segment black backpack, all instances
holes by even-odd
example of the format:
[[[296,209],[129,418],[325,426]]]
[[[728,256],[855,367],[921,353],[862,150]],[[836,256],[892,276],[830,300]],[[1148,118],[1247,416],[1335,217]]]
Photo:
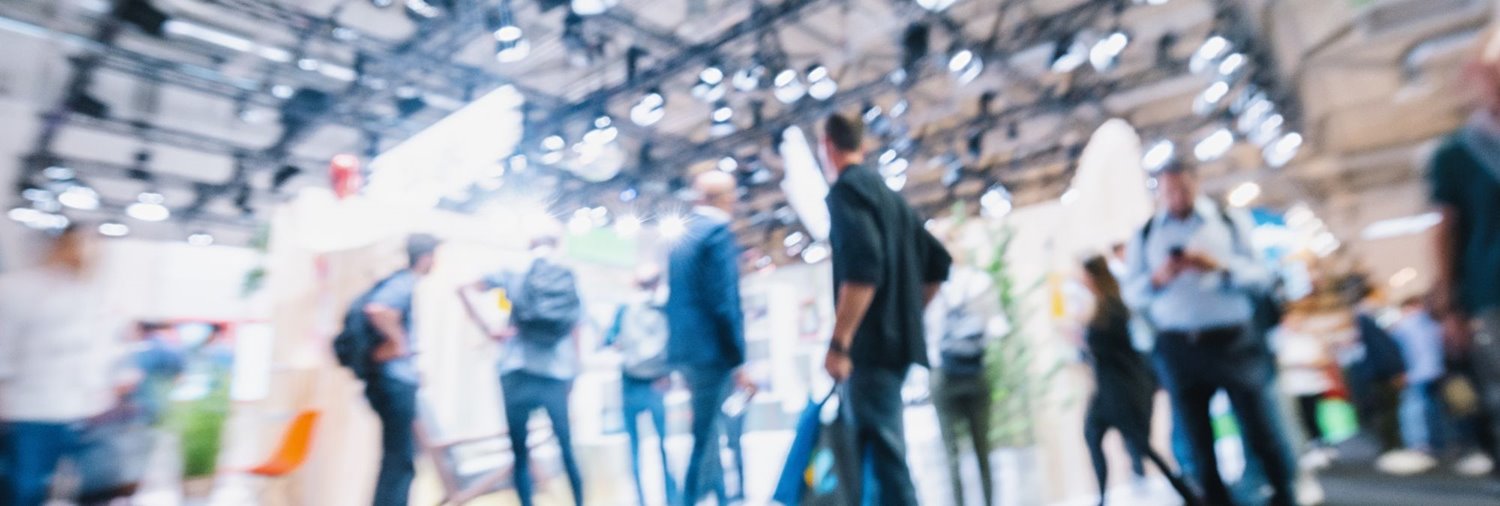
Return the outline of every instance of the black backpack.
[[[371,323],[365,312],[365,308],[380,289],[395,276],[393,275],[382,280],[354,300],[346,310],[343,328],[333,341],[333,352],[340,365],[350,369],[357,378],[365,381],[375,368],[373,357],[374,350],[383,340],[378,331]]]
[[[984,372],[987,343],[985,336],[985,322],[983,317],[973,311],[967,299],[967,294],[963,294],[965,298],[956,303],[950,303],[944,316],[944,334],[939,337],[939,354],[941,361],[939,367],[944,373],[954,376],[977,376]]]
[[[582,316],[582,305],[577,290],[573,272],[564,267],[538,259],[521,278],[520,287],[515,290],[511,320],[518,330],[521,338],[542,346],[553,346],[570,335]]]

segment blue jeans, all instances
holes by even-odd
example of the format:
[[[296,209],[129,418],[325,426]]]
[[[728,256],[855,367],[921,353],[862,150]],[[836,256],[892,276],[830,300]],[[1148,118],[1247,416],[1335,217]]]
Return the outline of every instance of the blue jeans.
[[[732,370],[715,367],[692,367],[681,370],[691,394],[693,446],[683,486],[682,505],[691,506],[708,493],[711,487],[720,504],[728,504],[721,459],[719,430],[721,426],[722,408],[732,390]]]
[[[1436,451],[1444,442],[1445,423],[1438,395],[1436,382],[1411,383],[1404,389],[1399,410],[1400,426],[1404,445],[1410,449],[1429,452]]]
[[[658,451],[660,452],[665,484],[664,495],[669,501],[677,489],[668,465],[665,442],[667,434],[663,393],[655,387],[656,380],[642,380],[624,376],[622,380],[622,389],[624,428],[629,438],[634,476],[639,504],[643,506],[647,504],[644,491],[645,485],[642,478],[641,446],[643,442],[640,436],[639,417],[643,412],[648,414],[658,437]]]
[[[413,423],[416,415],[416,397],[419,385],[382,370],[366,383],[366,395],[372,408],[380,419],[382,430],[381,436],[382,446],[381,462],[373,502],[374,506],[405,506],[409,501],[410,486],[415,473],[414,462],[416,453]]]
[[[5,476],[4,504],[18,506],[41,506],[46,500],[51,482],[59,462],[64,457],[74,457],[80,453],[81,425],[77,423],[46,423],[17,422],[4,424],[0,429],[3,445]]]
[[[522,371],[513,371],[501,375],[505,412],[514,459],[513,473],[516,491],[522,506],[533,506],[534,485],[529,470],[530,465],[527,424],[532,413],[539,409],[543,410],[551,422],[555,437],[560,447],[562,461],[570,483],[576,506],[583,506],[583,482],[572,444],[568,410],[568,401],[572,381],[542,376]]]
[[[863,461],[859,467],[863,475],[854,493],[865,506],[917,506],[915,488],[907,465],[904,426],[904,406],[901,396],[901,389],[906,376],[905,371],[898,371],[869,366],[861,367],[857,365],[847,383],[844,402],[849,414],[856,452]]]

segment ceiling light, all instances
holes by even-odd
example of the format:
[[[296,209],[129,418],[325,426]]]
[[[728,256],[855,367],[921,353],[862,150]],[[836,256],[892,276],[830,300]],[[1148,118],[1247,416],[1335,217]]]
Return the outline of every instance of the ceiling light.
[[[514,41],[506,42],[497,42],[495,58],[498,62],[505,63],[511,63],[519,61],[528,56],[530,51],[530,42],[523,38]]]
[[[76,172],[70,168],[59,166],[50,166],[43,170],[43,175],[49,179],[57,181],[63,181],[70,180],[76,177]]]
[[[1232,148],[1235,141],[1233,133],[1228,128],[1220,128],[1199,142],[1194,148],[1194,154],[1199,161],[1206,162],[1216,160],[1222,158]]]
[[[494,30],[493,35],[498,42],[514,42],[520,40],[524,34],[523,30],[518,26],[512,24],[510,25],[504,25]]]
[[[137,220],[149,222],[160,222],[170,218],[170,210],[164,205],[165,199],[161,194],[153,192],[144,192],[139,194],[136,202],[128,206],[126,210],[127,215]]]
[[[838,86],[836,82],[832,77],[827,68],[821,65],[815,64],[809,68],[806,75],[808,84],[807,94],[818,100],[826,100],[834,95],[838,91]]]
[[[594,228],[594,224],[587,209],[578,209],[573,214],[567,224],[570,233],[574,235],[582,235],[587,233]]]
[[[1263,147],[1267,145],[1280,136],[1282,132],[1281,128],[1285,123],[1285,118],[1280,114],[1272,114],[1263,121],[1252,131],[1248,133],[1248,137],[1251,142]]]
[[[816,242],[804,249],[802,253],[802,259],[807,263],[812,264],[816,264],[826,260],[830,257],[831,251],[828,246],[821,242]]]
[[[1246,182],[1237,186],[1228,193],[1226,200],[1231,206],[1243,208],[1248,206],[1256,200],[1262,193],[1262,189],[1260,185],[1254,182]]]
[[[1282,136],[1263,151],[1263,156],[1266,162],[1273,168],[1281,168],[1295,158],[1304,142],[1302,135],[1292,131]]]
[[[1436,212],[1429,212],[1424,214],[1401,217],[1378,221],[1370,224],[1361,231],[1361,238],[1368,241],[1399,237],[1423,232],[1442,222],[1442,215]]]
[[[295,91],[291,86],[279,84],[271,87],[270,91],[273,96],[280,99],[287,99],[291,97]]]
[[[614,225],[614,229],[617,235],[627,238],[636,236],[641,228],[642,222],[636,215],[625,215],[617,219]]]
[[[806,92],[806,87],[799,78],[796,71],[791,69],[786,69],[777,74],[774,80],[775,89],[773,93],[778,100],[786,104],[791,104],[802,98]]]
[[[1094,44],[1089,53],[1089,60],[1091,64],[1097,71],[1104,72],[1114,67],[1118,59],[1130,42],[1129,36],[1123,32],[1117,30]]]
[[[1203,72],[1209,68],[1218,58],[1231,50],[1232,44],[1222,36],[1215,35],[1208,38],[1199,48],[1190,59],[1190,70],[1195,73]]]
[[[669,240],[674,240],[682,237],[686,230],[686,221],[682,216],[672,215],[661,219],[658,224],[658,230],[662,238]]]
[[[727,156],[720,159],[717,163],[717,167],[720,171],[727,172],[732,172],[738,169],[739,163],[732,157]]]
[[[100,203],[99,196],[96,191],[88,187],[81,185],[72,185],[60,193],[57,197],[58,202],[64,206],[75,209],[90,211],[98,209]]]
[[[618,4],[620,0],[571,0],[571,8],[574,13],[587,16],[601,14]]]
[[[1059,73],[1071,73],[1088,61],[1089,49],[1074,36],[1070,35],[1057,42],[1055,46],[1051,66],[1053,71]]]
[[[989,188],[980,198],[981,212],[985,217],[992,219],[997,219],[1005,216],[1012,210],[1013,206],[1011,193],[1002,185],[997,183]]]
[[[733,116],[733,109],[725,104],[720,104],[712,113],[712,120],[717,123],[722,123],[730,121]]]
[[[432,19],[442,15],[442,9],[432,3],[425,0],[405,0],[405,11],[410,16],[425,19]]]
[[[933,12],[941,12],[954,4],[958,0],[916,0],[916,3],[923,8]]]
[[[959,84],[966,84],[972,81],[982,73],[983,69],[983,60],[971,50],[966,48],[956,48],[951,54],[948,63],[948,70],[955,75]]]
[[[106,222],[99,225],[98,232],[102,235],[109,237],[122,237],[129,234],[130,228],[125,224],[117,222]]]
[[[1173,158],[1175,154],[1175,147],[1174,143],[1168,140],[1160,140],[1153,144],[1145,153],[1142,160],[1142,165],[1144,169],[1150,172],[1154,172],[1166,166]]]
[[[659,90],[652,90],[644,95],[632,108],[630,114],[632,122],[642,126],[650,126],[658,122],[664,117],[665,111],[664,107],[665,101],[664,97]]]
[[[744,92],[752,91],[758,88],[766,73],[766,68],[758,63],[750,67],[744,68],[736,72],[732,78],[732,84],[738,90]]]
[[[215,238],[211,234],[204,232],[197,232],[188,236],[187,240],[188,244],[195,246],[202,247],[210,246],[215,242]]]
[[[1243,68],[1247,61],[1245,55],[1241,53],[1235,53],[1226,57],[1220,63],[1218,67],[1219,73],[1226,77],[1232,76],[1238,71]]]

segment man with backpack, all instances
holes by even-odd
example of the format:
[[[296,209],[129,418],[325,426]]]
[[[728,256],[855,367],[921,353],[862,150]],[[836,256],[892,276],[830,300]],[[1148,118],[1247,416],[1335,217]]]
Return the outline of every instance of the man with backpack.
[[[575,329],[583,313],[573,272],[561,263],[558,252],[559,240],[555,235],[541,235],[531,242],[532,261],[526,271],[497,273],[461,288],[460,296],[471,319],[483,330],[502,345],[499,369],[506,418],[514,459],[513,472],[516,490],[522,506],[531,506],[534,486],[531,478],[527,423],[532,413],[540,408],[548,416],[561,451],[561,458],[571,486],[576,506],[583,505],[583,481],[571,442],[569,419],[569,397],[573,381],[580,370]],[[509,327],[502,330],[489,329],[474,300],[479,294],[500,289],[501,306],[510,304]]]
[[[414,462],[416,453],[413,423],[415,419],[419,378],[414,359],[414,341],[411,334],[413,295],[417,283],[433,269],[438,240],[430,235],[416,234],[407,239],[408,267],[384,279],[355,301],[346,317],[344,331],[334,340],[335,352],[339,360],[366,383],[365,394],[382,425],[382,456],[373,504],[377,506],[403,506],[408,504],[410,485],[415,473]]]
[[[642,462],[639,418],[642,413],[648,414],[656,430],[665,483],[664,496],[669,498],[677,491],[672,476],[665,467],[667,462],[666,443],[667,430],[664,395],[670,384],[670,371],[666,359],[666,350],[669,333],[660,295],[661,270],[656,265],[643,265],[636,272],[637,293],[617,311],[613,324],[605,337],[605,346],[617,347],[622,360],[622,412],[625,430],[630,440],[633,469],[639,504],[647,504],[642,476]]]
[[[973,268],[955,268],[949,281],[944,284],[928,309],[927,335],[934,337],[929,343],[933,402],[937,410],[943,442],[946,448],[949,474],[955,504],[966,504],[961,469],[961,441],[970,439],[978,463],[985,506],[993,505],[992,475],[988,457],[991,451],[990,440],[991,388],[985,371],[986,355],[990,342],[986,328],[989,317],[999,314],[998,301],[988,274]]]

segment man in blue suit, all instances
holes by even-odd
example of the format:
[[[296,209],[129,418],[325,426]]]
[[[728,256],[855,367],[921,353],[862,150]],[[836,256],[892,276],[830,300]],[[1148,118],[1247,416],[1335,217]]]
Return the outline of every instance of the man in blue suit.
[[[668,348],[668,360],[684,377],[691,393],[693,448],[684,482],[681,505],[691,506],[705,495],[709,486],[713,486],[721,505],[727,504],[723,482],[723,471],[719,456],[718,422],[724,403],[738,380],[737,368],[745,362],[745,344],[739,286],[739,248],[730,226],[732,218],[731,212],[738,199],[733,175],[711,170],[695,178],[694,188],[699,195],[698,204],[688,218],[685,234],[671,251],[669,262],[669,296],[666,312],[671,332]]]

